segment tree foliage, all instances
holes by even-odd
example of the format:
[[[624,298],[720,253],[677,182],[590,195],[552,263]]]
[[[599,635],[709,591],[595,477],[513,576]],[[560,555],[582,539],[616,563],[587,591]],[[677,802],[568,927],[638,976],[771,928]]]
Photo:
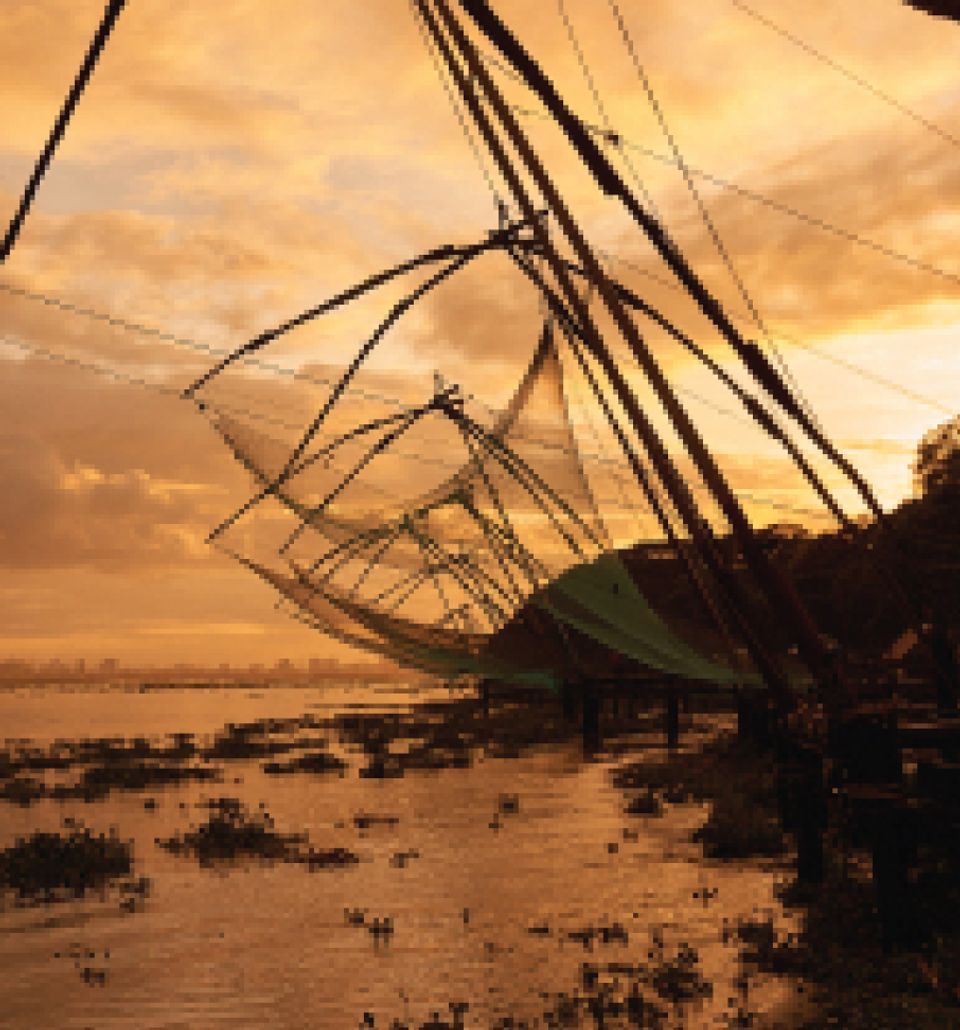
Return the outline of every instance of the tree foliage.
[[[956,416],[930,430],[919,443],[913,469],[917,491],[922,497],[931,497],[949,490],[953,492],[960,490],[960,416]]]

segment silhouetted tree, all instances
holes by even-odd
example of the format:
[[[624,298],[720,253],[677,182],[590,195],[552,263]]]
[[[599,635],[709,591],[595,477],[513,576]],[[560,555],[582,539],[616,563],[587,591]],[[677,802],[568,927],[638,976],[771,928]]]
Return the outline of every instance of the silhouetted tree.
[[[915,482],[919,493],[925,497],[932,497],[946,490],[953,492],[960,491],[960,415],[930,430],[923,438],[918,446],[914,467]]]

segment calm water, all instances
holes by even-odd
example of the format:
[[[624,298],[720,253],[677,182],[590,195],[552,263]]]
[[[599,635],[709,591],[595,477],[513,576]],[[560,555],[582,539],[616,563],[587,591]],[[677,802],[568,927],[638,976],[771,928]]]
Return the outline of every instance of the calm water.
[[[660,927],[668,948],[683,940],[698,949],[702,974],[713,983],[713,998],[683,1013],[678,1026],[724,1026],[739,969],[737,945],[722,942],[722,922],[770,911],[784,928],[792,927],[773,897],[775,867],[706,863],[689,836],[707,814],[699,804],[670,805],[662,817],[625,817],[623,795],[607,782],[613,760],[584,763],[574,742],[510,759],[477,758],[472,766],[382,780],[359,778],[355,757],[346,776],[265,776],[258,761],[227,762],[223,782],[111,795],[97,803],[40,801],[26,808],[0,802],[0,848],[37,829],[57,829],[63,816],[76,816],[97,831],[116,826],[122,838],[135,840],[136,873],[150,877],[153,886],[140,911],[123,911],[113,893],[80,901],[0,911],[0,1026],[14,1028],[170,1028],[247,1027],[353,1030],[370,1011],[381,1028],[396,1017],[415,1027],[453,1000],[469,1002],[464,1026],[488,1029],[507,1016],[535,1021],[546,1009],[542,994],[575,991],[583,963],[637,962],[646,957],[653,928]],[[226,722],[320,713],[356,704],[404,705],[411,697],[344,686],[318,689],[121,691],[36,689],[0,693],[0,737],[43,739],[196,733],[211,734]],[[196,802],[222,793],[267,806],[280,831],[305,832],[316,847],[343,846],[360,855],[358,866],[311,872],[300,866],[244,864],[214,871],[158,848],[154,842],[201,820]],[[761,980],[750,993],[750,1005],[776,1014],[793,1004],[793,985]],[[630,939],[584,946],[567,933],[618,921]],[[393,919],[394,934],[383,941],[345,919],[345,908]],[[358,829],[352,819],[359,812],[396,816],[397,823]],[[520,810],[494,820],[500,794],[518,794]],[[105,973],[103,984],[85,982],[83,966]],[[414,850],[420,855],[399,866],[393,855]],[[158,798],[156,811],[144,810],[144,796]],[[704,887],[717,889],[712,901],[700,900]]]

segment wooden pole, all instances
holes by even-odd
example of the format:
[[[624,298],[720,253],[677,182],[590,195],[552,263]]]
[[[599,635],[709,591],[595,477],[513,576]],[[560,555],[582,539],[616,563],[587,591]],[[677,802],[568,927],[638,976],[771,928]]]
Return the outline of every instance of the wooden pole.
[[[665,698],[666,732],[667,747],[671,751],[675,751],[679,743],[679,696],[668,688]]]
[[[646,346],[554,186],[445,0],[432,0],[476,80],[576,252],[580,262],[639,362],[700,470],[714,490],[752,566],[775,607],[788,609],[797,618],[785,620],[800,627],[798,642],[811,667],[820,671],[828,658],[806,612],[767,559],[730,489]],[[585,332],[588,345],[618,397],[679,514],[711,569],[740,609],[744,608],[741,589],[724,565],[711,532],[661,440],[623,378],[542,224],[536,220],[532,229],[557,283]],[[491,125],[473,87],[457,61],[426,0],[417,0],[417,5],[479,129],[522,210],[535,216],[536,208]],[[791,690],[778,662],[752,648],[750,654],[783,709],[792,706]]]

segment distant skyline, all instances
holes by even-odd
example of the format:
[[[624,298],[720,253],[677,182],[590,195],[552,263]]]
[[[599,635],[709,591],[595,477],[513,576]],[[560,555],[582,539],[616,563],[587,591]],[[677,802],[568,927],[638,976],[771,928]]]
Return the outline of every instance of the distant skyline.
[[[277,660],[245,664],[224,662],[194,663],[189,662],[157,663],[123,662],[115,658],[87,659],[69,659],[55,658],[33,661],[22,659],[0,659],[0,685],[11,686],[50,683],[105,683],[120,682],[137,685],[156,685],[203,682],[231,684],[251,679],[276,683],[307,683],[331,679],[336,680],[352,677],[416,680],[418,673],[397,667],[394,663],[379,661],[367,655],[360,655],[348,661],[316,657],[300,661],[283,658]]]
[[[230,348],[381,267],[437,244],[480,239],[496,220],[492,202],[403,0],[235,2],[227,19],[218,5],[148,5],[132,0],[119,20],[0,281],[219,348]],[[957,257],[960,27],[893,0],[778,1],[659,0],[620,5],[677,140],[736,264],[799,384],[826,428],[892,505],[909,492],[912,451],[923,432],[956,412],[960,383],[960,262]],[[108,655],[130,664],[304,661],[320,653],[352,661],[354,654],[276,610],[268,587],[205,545],[205,534],[246,496],[247,476],[188,403],[43,358],[51,350],[179,390],[202,365],[194,352],[0,290],[0,568],[0,656],[37,661]],[[498,405],[516,383],[518,355],[528,353],[536,304],[519,293],[504,264],[491,259],[484,272],[448,288],[393,333],[374,374],[381,390],[413,395],[438,369]],[[0,214],[9,218],[103,9],[102,0],[11,0],[0,6]],[[614,124],[633,144],[662,156],[667,148],[604,0],[567,0],[564,5]],[[703,431],[757,521],[804,520],[814,505],[780,458],[713,406],[695,410]],[[666,222],[699,270],[746,329],[750,320],[676,170],[638,150],[628,151]],[[580,218],[600,245],[648,271],[659,270],[636,232],[600,198],[561,140],[529,116],[524,124],[559,170]],[[600,119],[557,10],[536,0],[495,0],[498,8],[588,121]],[[341,364],[383,315],[375,303],[287,341],[271,357],[299,367]],[[766,17],[931,124],[925,126],[763,24]],[[690,316],[674,293],[624,265],[626,282],[679,319]],[[714,398],[704,375],[653,337],[667,366],[691,392]],[[812,352],[808,346],[904,388],[899,392]],[[840,228],[830,234],[784,212],[786,207]],[[535,107],[523,90],[502,78],[512,102]],[[718,179],[763,195],[779,210],[719,184]],[[629,513],[620,512],[617,531],[629,531]]]

